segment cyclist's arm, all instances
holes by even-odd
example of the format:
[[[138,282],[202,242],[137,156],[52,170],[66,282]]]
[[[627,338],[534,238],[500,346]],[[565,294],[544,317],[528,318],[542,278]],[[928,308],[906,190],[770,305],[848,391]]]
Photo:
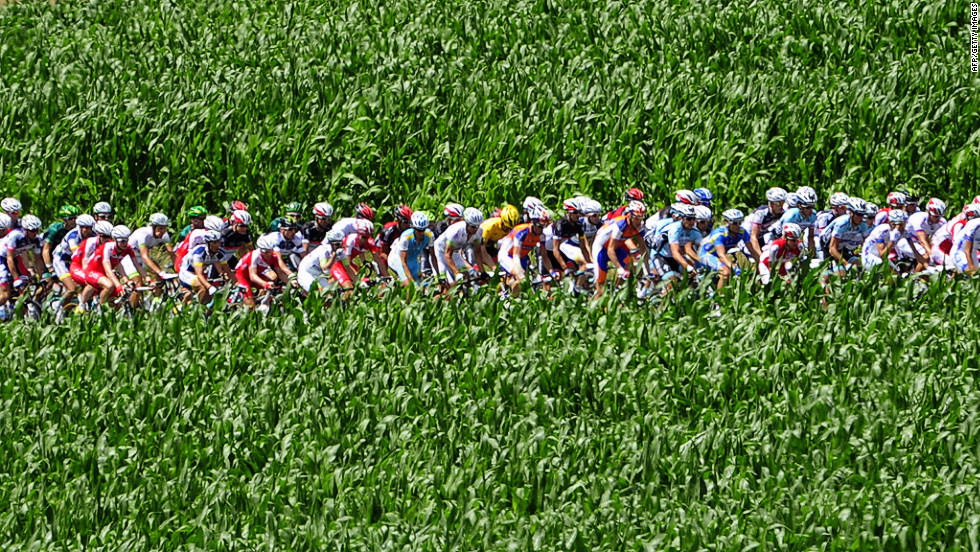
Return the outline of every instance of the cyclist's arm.
[[[718,258],[724,265],[730,269],[733,269],[733,263],[731,259],[727,254],[726,248],[723,244],[719,244],[715,246],[715,253]]]
[[[587,237],[583,233],[579,239],[580,246],[582,250],[584,258],[588,260],[588,259],[592,259],[591,245]]]
[[[922,246],[926,252],[931,251],[931,245],[924,231],[920,230],[915,232],[915,235],[918,241]],[[912,250],[915,250],[914,246]]]
[[[115,288],[119,288],[123,286],[116,274],[114,269],[111,264],[110,255],[106,254],[101,260],[103,271],[110,281]]]
[[[52,258],[52,254],[54,246],[55,245],[50,242],[45,241],[42,251],[42,256],[44,263],[45,267],[50,267],[53,263]]]
[[[34,254],[34,267],[36,275],[39,279],[44,273],[44,269],[45,265],[42,261],[42,254]]]
[[[560,246],[565,240],[556,236],[553,238],[552,251],[553,256],[561,262],[563,261],[560,250]],[[564,267],[566,270],[570,270],[572,266],[572,263],[564,263]]]
[[[685,253],[689,259],[695,262],[699,262],[700,258],[695,247],[693,240],[685,245]]]
[[[144,244],[139,244],[139,254],[142,259],[144,264],[155,274],[161,274],[162,270],[154,261],[150,256],[148,247]],[[139,263],[136,264],[139,266]]]
[[[840,240],[841,239],[835,236],[830,239],[829,251],[832,257],[840,263],[844,264],[845,267],[849,267],[850,263],[842,258],[842,254],[839,249]]]
[[[749,247],[750,252],[756,262],[761,260],[761,248],[759,240],[760,225],[753,224],[750,236]]]
[[[681,246],[678,243],[674,242],[669,244],[672,258],[676,261],[683,267],[688,270],[692,270],[693,267],[684,256],[684,252],[681,250]]]
[[[6,262],[9,270],[14,279],[17,279],[20,275],[17,266],[15,251],[8,248],[6,255]]]
[[[550,274],[554,269],[549,256],[547,254],[547,249],[543,242],[539,244],[539,248],[544,266],[546,273]]]
[[[977,271],[977,266],[975,262],[973,252],[974,248],[974,244],[972,240],[966,240],[964,247],[964,251],[967,261],[967,272],[973,272]]]
[[[408,250],[404,250],[399,253],[399,257],[401,262],[404,269],[406,278],[411,282],[415,281],[413,276],[408,268]]]

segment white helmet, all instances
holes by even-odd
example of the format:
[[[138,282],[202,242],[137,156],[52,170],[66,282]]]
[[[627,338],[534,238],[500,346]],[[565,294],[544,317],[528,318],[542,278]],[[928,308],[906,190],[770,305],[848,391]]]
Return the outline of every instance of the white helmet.
[[[105,221],[98,221],[93,227],[94,232],[99,235],[106,236],[110,236],[113,230],[113,226],[111,222]]]
[[[15,212],[19,212],[22,208],[21,202],[16,199],[11,197],[7,197],[0,201],[0,207],[4,211],[8,213]]]
[[[630,214],[645,215],[647,211],[646,205],[642,201],[636,200],[632,200],[627,204],[625,211],[626,214]]]
[[[221,233],[213,230],[207,230],[204,235],[204,242],[210,242],[221,241],[222,237]]]
[[[865,201],[864,204],[864,213],[866,217],[875,217],[879,210],[878,206],[872,203]]]
[[[774,187],[769,189],[766,193],[766,201],[773,203],[781,203],[785,201],[787,197],[787,192],[782,188],[778,187]]]
[[[722,217],[729,223],[735,223],[740,224],[744,219],[744,214],[740,210],[736,209],[728,209],[722,213]]]
[[[710,221],[712,218],[712,213],[711,209],[702,205],[699,205],[694,207],[695,216],[698,221]]]
[[[829,201],[831,206],[834,207],[847,206],[848,204],[849,196],[846,194],[841,192],[837,192],[832,194]]]
[[[443,214],[447,217],[460,218],[465,217],[465,208],[461,204],[455,203],[450,203],[445,206]]]
[[[131,230],[124,225],[118,225],[112,228],[111,234],[112,238],[117,240],[124,239],[128,239],[131,234]]]
[[[977,218],[980,214],[980,203],[970,203],[965,206],[963,210],[964,215],[969,219]]]
[[[241,210],[234,210],[230,219],[234,224],[239,224],[247,226],[252,223],[252,219],[251,215],[247,211]]]
[[[888,211],[888,222],[892,224],[899,223],[903,223],[907,222],[908,218],[908,214],[903,209],[893,208]]]
[[[802,228],[798,224],[794,223],[787,223],[783,225],[782,234],[784,239],[794,239],[799,240],[802,234]]]
[[[941,217],[944,216],[947,208],[947,205],[941,200],[937,198],[931,198],[928,202],[926,208],[929,214]]]
[[[161,213],[155,213],[149,216],[149,221],[150,225],[157,226],[169,226],[169,218],[165,214]]]
[[[96,221],[91,215],[87,214],[82,214],[77,217],[76,221],[76,225],[80,227],[93,227]]]
[[[477,226],[481,225],[484,220],[484,215],[480,210],[476,208],[471,207],[464,209],[462,217],[466,224],[472,226]]]
[[[865,202],[861,198],[855,197],[849,197],[847,201],[847,207],[853,214],[857,214],[863,216],[865,209]]]
[[[325,202],[321,202],[314,205],[313,210],[314,216],[319,217],[325,218],[329,218],[333,216],[334,212],[333,206]]]
[[[675,197],[675,201],[681,203],[692,206],[701,204],[701,198],[691,190],[682,189],[676,192]]]
[[[277,245],[277,240],[274,234],[264,234],[256,241],[256,245],[259,250],[266,251],[274,250]]]
[[[25,230],[32,231],[36,231],[41,229],[42,223],[40,219],[34,215],[28,214],[21,219],[21,227]]]
[[[674,210],[683,218],[688,218],[695,217],[695,211],[693,206],[681,203],[679,203],[674,205]]]
[[[99,202],[94,205],[93,209],[93,213],[98,214],[96,215],[110,214],[113,212],[112,208],[110,204],[106,202]]]
[[[345,237],[344,233],[340,230],[331,230],[326,233],[325,239],[330,243],[339,243],[343,241]]]
[[[412,214],[411,221],[411,225],[413,229],[418,230],[424,230],[428,228],[429,224],[429,217],[426,213],[417,211]]]
[[[799,208],[800,207],[814,207],[818,200],[816,192],[810,187],[806,186],[800,188],[796,193]]]
[[[798,195],[794,192],[787,193],[785,202],[787,207],[794,208],[799,206],[799,200]]]
[[[4,213],[0,213],[0,229],[8,229],[12,223],[12,219],[8,215]],[[76,223],[77,225],[77,220]]]
[[[601,214],[602,210],[602,206],[598,201],[593,199],[590,199],[583,205],[582,210],[586,215]]]
[[[531,213],[538,210],[544,210],[545,207],[542,201],[535,197],[529,196],[525,198],[523,204],[523,208],[526,213]]]
[[[225,223],[223,219],[219,217],[211,215],[206,217],[204,223],[204,228],[208,230],[212,230],[216,231],[221,232],[225,229]]]

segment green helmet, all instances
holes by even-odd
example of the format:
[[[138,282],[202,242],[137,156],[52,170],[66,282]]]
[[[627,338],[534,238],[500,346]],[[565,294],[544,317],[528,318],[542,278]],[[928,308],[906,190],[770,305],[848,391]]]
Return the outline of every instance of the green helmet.
[[[64,205],[59,209],[58,213],[59,217],[63,218],[67,218],[76,217],[81,213],[79,208],[73,205]]]
[[[188,214],[189,218],[207,217],[207,210],[202,206],[194,206],[189,209]]]
[[[286,205],[285,209],[286,213],[302,213],[302,205],[298,202],[291,202]]]

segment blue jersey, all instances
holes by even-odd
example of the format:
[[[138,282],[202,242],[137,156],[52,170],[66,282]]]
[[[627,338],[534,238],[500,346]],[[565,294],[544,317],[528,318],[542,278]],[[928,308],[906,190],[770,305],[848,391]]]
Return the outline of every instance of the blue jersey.
[[[862,217],[862,221],[857,225],[851,225],[851,214],[845,214],[833,220],[821,237],[821,241],[829,245],[831,239],[835,237],[840,240],[841,248],[852,252],[859,251],[865,239],[871,231]]]
[[[703,237],[696,227],[689,230],[683,228],[683,220],[671,222],[665,229],[666,235],[666,239],[662,246],[657,250],[657,254],[664,257],[671,257],[670,244],[678,244],[682,249],[689,243],[699,244]]]
[[[423,253],[434,241],[434,235],[430,230],[426,229],[419,240],[416,236],[415,230],[410,228],[404,231],[395,242],[392,247],[392,252],[398,254],[402,251],[407,251],[407,256],[410,261],[418,259]]]
[[[783,226],[787,223],[794,223],[799,225],[804,230],[813,228],[816,223],[817,215],[811,210],[810,216],[804,216],[799,208],[791,208],[783,214],[779,222],[778,226],[780,233]]]
[[[721,245],[726,253],[737,247],[741,243],[747,243],[750,237],[748,232],[743,228],[740,227],[738,232],[734,234],[730,232],[728,224],[716,229],[709,234],[707,238],[703,241],[699,256],[712,255],[716,255],[716,247]]]

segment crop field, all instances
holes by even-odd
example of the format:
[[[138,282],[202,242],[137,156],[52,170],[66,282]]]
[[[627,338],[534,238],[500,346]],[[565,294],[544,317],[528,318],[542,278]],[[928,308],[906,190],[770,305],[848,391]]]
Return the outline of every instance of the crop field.
[[[137,314],[134,319],[92,316],[64,325],[0,324],[0,550],[32,550],[976,550],[980,547],[980,286],[975,278],[935,284],[925,290],[871,281],[842,283],[825,294],[810,273],[796,285],[765,292],[738,280],[709,302],[686,290],[654,310],[610,294],[595,303],[530,295],[507,306],[491,295],[454,302],[369,300],[271,317]],[[628,186],[641,187],[658,207],[678,188],[709,187],[724,206],[755,206],[772,184],[879,197],[901,185],[960,204],[980,192],[980,79],[969,71],[969,5],[959,2],[568,0],[302,2],[23,1],[0,7],[0,195],[14,195],[48,223],[60,204],[111,201],[126,222],[162,210],[181,223],[186,207],[202,203],[215,212],[241,198],[266,222],[288,201],[329,200],[343,214],[362,199],[382,209],[401,201],[430,210],[450,200],[485,209],[534,194],[552,205],[577,192],[614,204]]]

